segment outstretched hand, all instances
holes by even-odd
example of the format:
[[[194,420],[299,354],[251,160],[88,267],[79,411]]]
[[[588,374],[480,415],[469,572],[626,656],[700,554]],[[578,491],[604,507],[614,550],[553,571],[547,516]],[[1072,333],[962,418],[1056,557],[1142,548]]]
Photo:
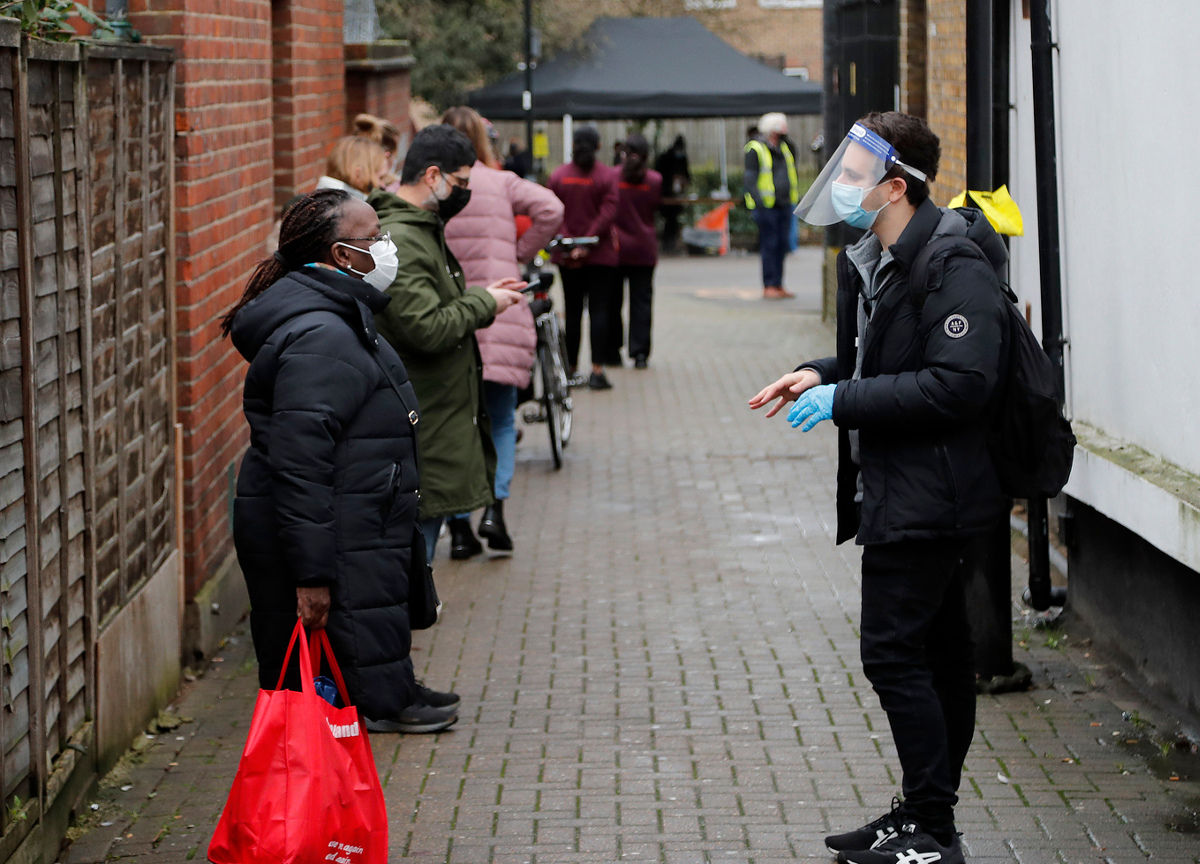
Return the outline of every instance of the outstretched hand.
[[[821,384],[820,376],[813,369],[804,369],[784,375],[772,384],[764,388],[748,402],[750,408],[755,411],[774,400],[778,400],[767,412],[765,417],[770,418],[777,414],[786,404],[795,400],[807,390]]]

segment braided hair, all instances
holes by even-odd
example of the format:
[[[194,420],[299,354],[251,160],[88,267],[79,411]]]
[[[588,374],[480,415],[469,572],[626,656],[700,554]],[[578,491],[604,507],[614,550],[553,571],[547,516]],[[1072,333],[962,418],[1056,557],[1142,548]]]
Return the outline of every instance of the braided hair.
[[[342,208],[350,199],[349,193],[339,189],[323,189],[299,197],[284,211],[280,229],[278,251],[258,264],[250,278],[240,299],[221,320],[221,334],[226,337],[230,335],[236,314],[247,304],[292,270],[321,259],[329,248],[337,239]]]

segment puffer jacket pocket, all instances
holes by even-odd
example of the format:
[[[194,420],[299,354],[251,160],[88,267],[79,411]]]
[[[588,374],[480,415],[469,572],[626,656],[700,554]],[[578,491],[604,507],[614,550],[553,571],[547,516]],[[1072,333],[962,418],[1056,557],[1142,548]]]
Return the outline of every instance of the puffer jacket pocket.
[[[380,537],[384,536],[390,519],[395,509],[397,500],[401,492],[403,476],[402,466],[398,463],[392,463],[389,470],[388,481],[380,508]]]
[[[880,464],[882,475],[870,491],[882,488],[886,502],[886,517],[878,523],[883,533],[874,542],[889,542],[911,536],[919,536],[954,531],[957,521],[957,497],[955,489],[955,473],[943,444],[911,439],[894,440],[882,448]],[[875,463],[874,459],[864,458],[864,468]],[[864,494],[864,512],[869,508]]]

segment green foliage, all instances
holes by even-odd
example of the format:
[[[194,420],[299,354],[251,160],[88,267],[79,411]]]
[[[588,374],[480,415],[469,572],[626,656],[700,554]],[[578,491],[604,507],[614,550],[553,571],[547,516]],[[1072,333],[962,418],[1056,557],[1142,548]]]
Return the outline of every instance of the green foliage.
[[[76,37],[76,29],[68,22],[71,17],[77,16],[98,30],[111,31],[109,24],[77,0],[13,0],[13,2],[0,2],[0,15],[16,18],[20,21],[22,30],[31,36],[50,41],[68,41]]]
[[[10,823],[14,821],[21,822],[26,821],[29,816],[26,806],[27,802],[23,802],[18,795],[14,795],[12,800],[8,807],[8,819]]]
[[[521,0],[377,0],[381,27],[388,38],[410,40],[417,65],[413,68],[412,85],[414,95],[427,101],[440,111],[463,102],[466,92],[515,70],[523,49],[523,5]]]

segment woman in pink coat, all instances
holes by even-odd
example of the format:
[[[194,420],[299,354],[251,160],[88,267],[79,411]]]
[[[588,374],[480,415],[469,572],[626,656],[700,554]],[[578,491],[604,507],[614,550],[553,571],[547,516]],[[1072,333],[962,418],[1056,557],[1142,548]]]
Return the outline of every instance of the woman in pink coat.
[[[463,132],[474,144],[478,160],[471,169],[469,203],[445,228],[445,240],[462,267],[467,286],[488,285],[503,277],[520,277],[520,264],[527,263],[556,234],[563,219],[563,205],[550,190],[499,169],[488,139],[483,118],[471,108],[455,107],[443,114],[442,122]],[[510,552],[514,547],[504,521],[503,508],[514,472],[516,436],[515,417],[518,390],[529,385],[536,344],[534,321],[528,304],[520,303],[503,311],[489,327],[475,331],[483,361],[484,392],[497,458],[494,492],[496,503],[485,509],[478,530],[493,551]],[[451,558],[463,559],[483,551],[470,526],[468,513],[447,521],[451,536]],[[518,241],[514,216],[522,214],[531,218],[533,224]]]

